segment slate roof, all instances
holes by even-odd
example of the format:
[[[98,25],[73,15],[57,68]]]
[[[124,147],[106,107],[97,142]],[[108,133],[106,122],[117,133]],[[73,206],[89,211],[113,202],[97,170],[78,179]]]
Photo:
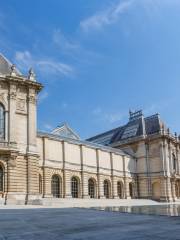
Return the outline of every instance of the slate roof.
[[[153,134],[158,133],[164,124],[161,120],[158,113],[149,117],[143,118],[145,117],[141,114],[137,115],[137,116],[130,118],[128,123],[120,127],[116,128],[104,133],[98,135],[91,138],[87,139],[87,141],[91,141],[100,144],[108,145],[119,142],[129,139],[131,139],[139,137],[145,134],[145,135],[149,135]],[[106,142],[103,142],[104,139],[106,139]]]
[[[4,55],[0,53],[0,74],[3,75],[10,75],[11,71],[11,69],[12,63],[4,56],[2,56]],[[15,71],[17,75],[22,75],[20,71],[17,69]]]

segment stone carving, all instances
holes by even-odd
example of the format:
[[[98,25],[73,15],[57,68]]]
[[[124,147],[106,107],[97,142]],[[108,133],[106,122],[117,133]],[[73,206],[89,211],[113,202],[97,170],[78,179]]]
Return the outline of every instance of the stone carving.
[[[25,111],[26,109],[26,100],[24,99],[17,99],[16,108],[18,111]]]

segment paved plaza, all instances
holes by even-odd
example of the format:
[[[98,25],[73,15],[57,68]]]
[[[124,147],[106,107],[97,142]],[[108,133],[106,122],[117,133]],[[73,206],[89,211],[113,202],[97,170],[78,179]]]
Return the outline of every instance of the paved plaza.
[[[127,239],[125,240],[136,239],[138,240],[143,239],[180,239],[180,217],[170,217],[146,215],[141,215],[124,213],[114,212],[108,212],[85,209],[71,208],[67,209],[59,208],[39,208],[5,209],[0,209],[0,240],[16,240],[14,239],[31,240],[35,239],[52,240],[61,239],[68,240],[93,239],[114,240]]]

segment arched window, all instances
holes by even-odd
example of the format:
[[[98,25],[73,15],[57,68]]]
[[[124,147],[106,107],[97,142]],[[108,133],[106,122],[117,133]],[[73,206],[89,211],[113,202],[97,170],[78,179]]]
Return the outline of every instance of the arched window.
[[[91,177],[88,181],[88,193],[90,197],[91,198],[95,198],[96,194],[96,189],[95,182]]]
[[[2,166],[0,166],[0,192],[3,192],[4,188],[3,186],[4,184],[4,180],[3,182],[4,178],[4,172]]]
[[[5,138],[5,111],[4,107],[0,102],[0,140],[4,140]]]
[[[57,175],[53,175],[52,177],[51,186],[51,190],[53,197],[58,198],[60,197],[60,177]]]
[[[79,183],[78,178],[74,177],[72,177],[71,182],[71,192],[72,198],[78,198],[79,196]]]
[[[120,199],[121,197],[122,199],[123,195],[122,182],[118,181],[117,184],[117,194]]]
[[[173,166],[173,170],[176,170],[176,157],[174,153],[172,155]]]
[[[39,173],[39,194],[42,194],[42,177]]]
[[[104,183],[104,195],[106,198],[110,198],[110,182],[107,180],[105,180]]]

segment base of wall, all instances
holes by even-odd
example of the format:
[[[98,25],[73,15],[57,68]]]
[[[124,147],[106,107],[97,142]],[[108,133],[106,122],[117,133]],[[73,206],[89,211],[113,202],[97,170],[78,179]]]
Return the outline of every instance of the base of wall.
[[[2,200],[3,204],[8,205],[26,205],[24,204],[33,205],[42,205],[42,198],[41,196],[37,194],[38,195],[32,194],[34,195],[30,195],[19,193],[15,193],[11,192],[7,194],[6,194],[4,198],[3,199],[5,200]]]

